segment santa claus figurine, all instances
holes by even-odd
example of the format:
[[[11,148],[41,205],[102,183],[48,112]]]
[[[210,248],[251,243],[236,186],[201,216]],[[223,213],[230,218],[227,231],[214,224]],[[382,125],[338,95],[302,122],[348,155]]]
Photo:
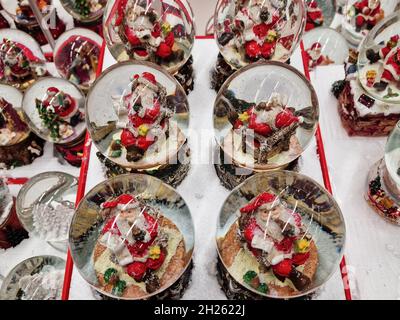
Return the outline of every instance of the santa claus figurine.
[[[309,68],[313,70],[316,66],[327,65],[334,63],[328,56],[323,56],[322,51],[323,48],[321,44],[322,43],[316,42],[306,51],[309,61]]]
[[[355,11],[355,15],[356,31],[359,32],[366,29],[371,30],[384,16],[384,12],[381,6],[380,0],[358,0],[353,6]]]
[[[126,272],[137,282],[142,282],[146,273],[153,272],[159,269],[164,262],[167,255],[167,249],[166,242],[161,239],[155,240],[160,234],[158,219],[157,215],[148,212],[147,208],[140,203],[132,195],[124,194],[114,200],[102,203],[102,208],[115,213],[112,217],[107,220],[101,232],[100,243],[108,248],[115,256],[115,260],[119,266],[126,268]]]
[[[320,9],[316,0],[312,0],[307,2],[307,19],[305,31],[308,31],[320,26],[322,26],[324,22],[324,18],[323,13],[321,7]]]
[[[381,81],[373,86],[379,91],[385,91],[389,83],[393,83],[396,87],[400,89],[400,47],[393,51],[388,54],[384,63],[384,70],[381,77]]]
[[[304,233],[301,216],[293,211],[285,207],[275,195],[265,192],[258,196],[246,206],[240,209],[241,215],[239,223],[243,240],[247,243],[248,248],[266,270],[271,270],[275,276],[283,281],[286,277],[291,280],[298,290],[304,290],[312,281],[296,269],[297,266],[304,265],[310,256],[309,249],[310,241]]]
[[[162,85],[157,82],[155,76],[151,73],[145,72],[140,75],[134,75],[132,79],[132,87],[130,92],[121,98],[117,96],[113,103],[119,119],[116,127],[123,128],[120,140],[120,145],[116,140],[112,143],[110,156],[116,158],[121,156],[122,146],[127,150],[127,161],[137,161],[141,159],[149,148],[156,142],[166,137],[168,126],[168,121],[171,111],[164,107],[166,103],[166,90]]]

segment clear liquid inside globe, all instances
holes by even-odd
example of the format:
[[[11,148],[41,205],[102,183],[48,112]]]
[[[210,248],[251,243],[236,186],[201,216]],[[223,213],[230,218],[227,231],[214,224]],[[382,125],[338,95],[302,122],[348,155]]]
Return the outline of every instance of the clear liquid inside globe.
[[[189,59],[194,42],[195,32],[193,12],[189,3],[185,0],[160,1],[160,0],[149,1],[143,0],[128,0],[124,1],[109,1],[106,8],[103,23],[104,33],[107,45],[113,56],[116,60],[121,61],[132,60],[153,62],[161,66],[172,74],[176,73]]]
[[[228,1],[220,0],[217,4],[214,20],[215,37],[220,51],[224,58],[233,68],[238,69],[251,63],[260,60],[271,60],[285,62],[290,58],[292,52],[300,40],[304,30],[306,19],[306,10],[304,2],[300,0],[284,1],[277,0],[237,1],[232,0]]]

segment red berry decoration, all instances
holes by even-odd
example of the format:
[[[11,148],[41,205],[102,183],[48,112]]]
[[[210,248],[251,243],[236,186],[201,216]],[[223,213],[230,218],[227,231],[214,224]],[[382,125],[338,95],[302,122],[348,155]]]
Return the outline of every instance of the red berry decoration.
[[[172,50],[170,46],[169,46],[164,42],[162,43],[161,43],[156,52],[156,55],[160,57],[161,58],[165,58],[169,57],[172,53]]]
[[[127,266],[127,271],[128,275],[135,279],[137,281],[141,281],[143,278],[147,270],[145,263],[144,263],[136,261],[131,264]]]
[[[294,123],[299,121],[299,119],[295,116],[293,114],[290,110],[284,110],[284,111],[278,114],[276,118],[276,123],[275,123],[278,128],[282,128],[287,127]]]
[[[246,53],[249,58],[255,59],[259,58],[259,57],[261,53],[261,49],[255,40],[248,42],[247,43],[245,47]]]
[[[265,23],[261,23],[261,24],[256,25],[253,27],[253,31],[255,35],[259,37],[261,39],[265,38],[267,35],[269,30],[267,25]]]
[[[273,266],[273,272],[277,275],[283,277],[288,277],[292,271],[293,268],[292,261],[291,259],[285,259],[278,264]]]
[[[300,253],[294,254],[294,256],[292,258],[293,263],[295,266],[299,266],[305,264],[305,262],[309,259],[310,255],[310,253],[308,252],[306,253]]]

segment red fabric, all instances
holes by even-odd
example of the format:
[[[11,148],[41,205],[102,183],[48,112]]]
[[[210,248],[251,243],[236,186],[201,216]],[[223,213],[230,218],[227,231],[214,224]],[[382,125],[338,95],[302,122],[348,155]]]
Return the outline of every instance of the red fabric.
[[[266,192],[261,194],[260,194],[257,198],[244,207],[240,209],[240,212],[243,213],[251,213],[258,209],[258,208],[264,204],[273,202],[276,198],[275,195]]]

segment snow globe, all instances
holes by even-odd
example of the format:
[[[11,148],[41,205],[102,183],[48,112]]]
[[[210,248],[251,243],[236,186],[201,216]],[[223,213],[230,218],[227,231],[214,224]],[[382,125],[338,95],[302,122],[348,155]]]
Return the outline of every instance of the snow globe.
[[[21,189],[17,197],[16,204],[17,215],[26,230],[33,236],[42,239],[58,250],[66,252],[68,245],[68,234],[70,226],[75,209],[75,205],[77,186],[78,182],[76,178],[68,174],[60,172],[45,172],[31,178]]]
[[[23,96],[19,90],[11,86],[0,84],[0,168],[5,169],[10,169],[16,167],[30,164],[37,158],[43,154],[44,141],[31,132],[26,122],[21,108]]]
[[[230,77],[223,85],[217,96],[214,108],[214,129],[216,141],[221,151],[221,162],[215,165],[217,172],[223,184],[231,189],[255,172],[275,170],[295,165],[296,161],[309,145],[315,133],[319,117],[319,107],[317,95],[309,81],[296,69],[284,63],[271,61],[256,63],[243,68]]]
[[[37,40],[41,46],[47,44],[47,40],[41,29],[28,0],[0,0],[1,4],[9,16],[11,16],[14,21],[17,28],[29,34]],[[58,16],[52,0],[36,0],[37,6],[43,17],[47,17],[55,12],[55,21],[51,21],[54,25],[49,26],[50,31],[56,40],[66,29],[66,24]]]
[[[377,213],[387,221],[396,225],[400,225],[400,122],[398,122],[390,135],[386,144],[384,158],[376,163],[371,169],[368,176],[368,183],[367,187],[366,200]]]
[[[53,256],[35,256],[23,261],[11,270],[2,283],[0,290],[0,300],[61,300],[62,289],[63,285],[65,265],[65,261],[59,257]]]
[[[46,61],[42,51],[38,43],[28,34],[19,30],[9,29],[2,29],[0,32],[0,82],[6,84],[12,85],[19,89],[24,90],[37,79],[48,74],[46,67]]]
[[[4,178],[0,178],[0,249],[6,249],[17,246],[20,242],[29,237],[28,235],[21,225],[21,224],[17,217],[15,207],[15,200],[12,196]]]
[[[80,166],[81,158],[80,151],[76,151],[76,147],[82,145],[82,150],[86,130],[84,106],[85,104],[85,97],[81,90],[73,83],[60,78],[48,77],[44,77],[37,81],[25,92],[22,105],[23,110],[29,126],[33,132],[43,139],[53,143],[62,150],[66,150],[65,154],[59,150],[64,159],[72,165]]]
[[[306,21],[306,10],[304,1],[300,0],[282,1],[283,0],[232,1],[219,0],[217,5],[214,17],[214,31],[220,54],[212,78],[212,86],[217,92],[226,79],[236,70],[260,60],[269,60],[287,62],[302,36]]]
[[[54,59],[55,66],[62,77],[76,84],[82,91],[87,92],[89,88],[96,78],[96,74],[98,67],[98,63],[103,40],[99,35],[89,29],[79,28],[74,28],[64,33],[56,42],[54,52],[55,52]]]
[[[344,219],[338,205],[331,195],[315,181],[303,175],[289,171],[276,171],[255,175],[233,190],[225,201],[219,215],[216,238],[218,254],[217,273],[218,280],[228,299],[240,300],[247,299],[255,300],[268,299],[291,299],[295,298],[310,299],[315,295],[315,291],[326,283],[337,270],[344,250],[346,232]]]
[[[345,9],[345,19],[342,28],[342,32],[351,45],[357,46],[369,32],[371,30],[383,19],[398,9],[399,1],[397,0],[348,0]]]
[[[320,27],[307,32],[302,38],[309,64],[309,70],[311,71],[320,66],[325,66],[334,64],[337,65],[343,65],[347,58],[349,51],[349,47],[345,38],[340,33],[333,29],[324,27]]]
[[[335,0],[306,0],[306,6],[307,18],[305,30],[306,32],[321,26],[329,27],[333,20],[336,13],[336,5]]]
[[[182,78],[181,85],[187,90],[191,91],[190,80],[193,81],[191,53],[194,42],[195,32],[193,12],[187,0],[173,0],[166,3],[159,0],[150,1],[142,0],[127,0],[118,2],[109,1],[106,7],[103,24],[105,38],[109,49],[116,60],[121,61],[131,60],[152,62],[161,66],[173,75],[177,75],[178,80]],[[183,68],[183,74],[179,72]],[[189,66],[184,67],[187,62]],[[188,88],[185,86],[188,81]]]
[[[181,298],[190,281],[192,264],[191,262],[194,245],[194,228],[190,211],[182,197],[171,187],[154,177],[138,174],[125,174],[101,183],[92,189],[79,204],[72,222],[69,241],[72,256],[75,265],[86,282],[96,291],[99,298],[108,299],[136,300],[143,299],[177,299]]]
[[[132,62],[120,63],[107,69],[96,81],[88,94],[86,107],[87,121],[87,126],[93,141],[99,151],[98,157],[106,165],[108,177],[127,172],[139,172],[152,174],[171,184],[176,185],[180,183],[186,175],[189,168],[187,156],[188,151],[186,135],[189,123],[189,106],[185,92],[177,81],[163,69],[156,65],[148,62]]]
[[[400,101],[400,92],[399,88],[400,80],[399,62],[400,52],[398,28],[400,27],[400,12],[398,11],[388,16],[377,24],[369,33],[361,43],[358,50],[351,50],[345,65],[346,78],[334,84],[333,91],[339,101],[339,110],[342,123],[349,135],[366,136],[388,136],[400,119],[399,109]]]

